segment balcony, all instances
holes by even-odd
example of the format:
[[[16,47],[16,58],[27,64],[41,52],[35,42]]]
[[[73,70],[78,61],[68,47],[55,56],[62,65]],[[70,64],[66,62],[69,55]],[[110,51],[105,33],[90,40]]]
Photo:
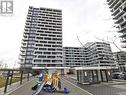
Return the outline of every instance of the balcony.
[[[118,0],[116,0],[120,2],[117,2],[115,6],[113,7],[115,10],[120,7],[122,3]]]
[[[123,37],[121,40],[122,43],[126,43],[126,38]]]
[[[112,2],[109,8],[113,8],[119,1],[120,0],[111,0]],[[109,3],[108,2],[108,4],[109,4]]]
[[[112,13],[112,16],[115,16],[121,11],[118,9],[116,10]]]
[[[126,37],[126,33],[124,33],[119,37],[124,38]]]
[[[123,11],[118,12],[116,15],[114,14],[112,15],[114,15],[116,16],[112,19],[117,19],[123,15],[124,15],[125,12]]]
[[[126,48],[126,44],[124,44],[120,46],[123,48]]]
[[[126,3],[124,3],[124,5],[122,7],[123,11],[125,11],[126,13]]]
[[[122,33],[126,31],[126,27],[125,27],[117,32]]]
[[[124,21],[122,17],[120,17],[115,23],[115,24],[119,24],[123,22]]]
[[[113,0],[107,0],[109,6],[110,5],[113,3]]]
[[[125,21],[120,24],[120,25],[122,29],[126,27],[126,21]]]

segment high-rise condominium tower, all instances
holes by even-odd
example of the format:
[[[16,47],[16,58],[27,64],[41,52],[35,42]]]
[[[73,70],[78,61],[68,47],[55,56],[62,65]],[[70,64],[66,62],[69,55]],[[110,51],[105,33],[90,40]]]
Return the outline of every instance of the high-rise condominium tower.
[[[119,29],[118,32],[122,34],[120,37],[123,39],[121,39],[124,44],[124,45],[122,46],[126,48],[126,0],[107,0],[109,7],[111,10],[113,19],[115,20],[115,23]]]
[[[20,57],[20,61],[21,67],[29,68],[34,67],[51,67],[60,66],[63,64],[62,59],[62,11],[58,9],[44,8],[35,8],[31,6],[29,8],[27,17],[24,31],[22,43]]]

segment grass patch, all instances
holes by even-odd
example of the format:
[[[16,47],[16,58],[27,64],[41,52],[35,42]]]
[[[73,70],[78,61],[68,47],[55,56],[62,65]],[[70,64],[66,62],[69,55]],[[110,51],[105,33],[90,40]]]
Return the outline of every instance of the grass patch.
[[[5,86],[6,82],[6,78],[4,77],[0,77],[0,88]],[[14,83],[20,81],[20,78],[12,78],[12,83]],[[9,78],[8,85],[10,83],[10,79]]]

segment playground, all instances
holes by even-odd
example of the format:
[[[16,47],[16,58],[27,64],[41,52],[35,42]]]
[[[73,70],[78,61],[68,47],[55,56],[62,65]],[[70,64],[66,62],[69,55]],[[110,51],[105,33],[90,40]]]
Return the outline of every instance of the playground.
[[[65,94],[69,94],[70,91],[69,90],[64,84],[66,83],[64,82],[65,83],[62,82],[60,72],[59,74],[56,70],[56,72],[48,74],[47,73],[43,75],[42,73],[39,74],[38,79],[36,82],[36,83],[31,89],[35,91],[33,94],[33,95],[37,95],[41,93],[42,95],[48,93],[58,93],[56,94],[60,93],[60,95],[63,94],[64,95]]]
[[[54,91],[53,95],[90,95],[92,94],[88,94],[87,91],[83,90],[84,89],[79,88],[75,85],[72,84],[68,81],[62,78],[61,81],[62,79],[62,88],[67,88],[69,91],[69,93],[67,94],[55,92]],[[40,94],[41,95],[51,95],[51,93],[45,92],[42,91]]]
[[[8,93],[10,94],[7,95],[52,95],[50,94],[57,95],[91,95],[91,94],[87,92],[87,91],[80,88],[68,81],[64,78],[66,76],[61,76],[61,91],[62,89],[61,93],[59,90],[59,92],[57,91],[51,92],[45,91],[42,89],[41,88],[39,94],[35,92],[38,92],[41,85],[37,88],[39,89],[33,90],[32,91],[32,86],[33,88],[36,84],[37,79],[38,81],[38,77],[32,78],[30,81],[23,84],[21,86],[14,90]],[[64,88],[67,88],[69,92],[69,93],[64,94],[66,93],[64,93]]]
[[[88,92],[80,88],[66,80],[65,81],[64,75],[60,75],[62,74],[58,72],[61,70],[47,70],[49,71],[45,70],[40,70],[39,75],[37,72],[36,74],[38,75],[34,75],[29,77],[29,73],[25,71],[20,70],[16,70],[15,68],[15,70],[7,69],[8,70],[1,70],[3,73],[3,71],[5,72],[6,71],[6,81],[4,83],[4,87],[0,88],[0,95],[51,95],[49,94],[58,95],[79,95],[77,94],[82,95],[91,95],[89,94],[88,93]],[[17,81],[19,78],[19,81],[14,83],[13,84],[13,80],[16,78]],[[18,76],[17,78],[17,73],[15,73],[13,72],[18,72]],[[14,75],[16,74],[16,76]]]

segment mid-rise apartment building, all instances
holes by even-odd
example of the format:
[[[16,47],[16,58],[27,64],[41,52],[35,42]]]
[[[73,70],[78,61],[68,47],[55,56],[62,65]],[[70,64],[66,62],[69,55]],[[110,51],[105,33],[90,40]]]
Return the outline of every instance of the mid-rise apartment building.
[[[85,47],[64,47],[63,50],[64,54],[63,52],[64,57],[63,55],[64,59],[64,65],[70,67],[88,66],[115,66],[113,57],[111,49],[110,44],[102,42],[90,42],[92,43],[88,43],[83,46]]]
[[[113,53],[114,59],[116,63],[119,68],[120,71],[126,71],[126,66],[125,68],[126,64],[126,52],[122,51],[118,52],[115,52]]]
[[[92,43],[89,43],[85,44],[85,45],[88,50],[86,51],[88,51],[88,55],[87,56],[89,61],[88,61],[91,67],[92,66],[113,66],[114,64],[113,56],[112,53],[111,48],[109,43],[101,42],[96,42]]]
[[[125,44],[121,46],[125,48],[126,48],[126,0],[107,0],[109,7],[112,13],[112,16],[115,21],[115,23],[116,27],[120,28],[118,30],[119,33],[121,33],[121,37],[120,35],[121,39],[121,41]]]
[[[86,61],[85,57],[86,59],[85,55],[86,56],[85,52],[85,48],[79,47],[63,47],[63,61],[65,66],[70,67],[78,67],[83,66],[87,63],[84,61]]]
[[[28,12],[26,21],[25,26],[22,42],[20,57],[20,61],[21,67],[29,68],[34,67],[43,67],[60,66],[63,64],[62,55],[62,11],[58,9],[44,8],[35,8],[31,6],[30,5]]]

